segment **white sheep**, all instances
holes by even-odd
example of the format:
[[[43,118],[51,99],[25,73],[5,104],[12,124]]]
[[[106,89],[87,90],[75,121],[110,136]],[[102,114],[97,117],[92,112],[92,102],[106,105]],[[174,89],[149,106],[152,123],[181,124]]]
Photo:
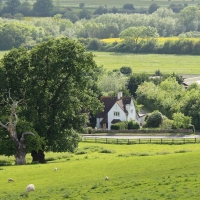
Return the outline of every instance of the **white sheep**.
[[[28,192],[33,191],[35,190],[35,186],[33,184],[29,184],[26,188],[27,193]]]
[[[106,175],[105,180],[109,180],[108,175],[107,177]]]
[[[8,178],[8,182],[14,182],[14,180],[12,178]]]
[[[56,166],[54,169],[54,171],[55,173],[58,169]]]

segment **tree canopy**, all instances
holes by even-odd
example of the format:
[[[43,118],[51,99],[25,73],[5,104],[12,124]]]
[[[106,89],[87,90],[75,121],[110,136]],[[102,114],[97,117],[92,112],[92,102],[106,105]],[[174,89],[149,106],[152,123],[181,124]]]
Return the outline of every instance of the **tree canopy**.
[[[46,17],[47,16],[51,16],[52,14],[52,13],[54,6],[52,0],[38,0],[34,3],[33,8],[33,10],[36,16]]]
[[[153,39],[159,36],[156,29],[152,27],[148,26],[147,27],[143,26],[139,26],[141,27],[130,27],[126,29],[120,33],[120,38],[124,39],[126,43],[131,43],[129,42],[133,43],[133,41],[136,45],[140,40],[140,42],[144,42],[142,41]]]
[[[1,67],[1,77],[5,77],[1,83],[1,92],[12,90],[13,98],[18,99],[22,98],[21,90],[25,92],[25,105],[20,108],[19,118],[25,118],[27,121],[32,123],[34,129],[40,136],[45,138],[46,142],[46,150],[59,151],[72,151],[77,147],[79,139],[77,131],[81,131],[88,121],[90,113],[95,113],[102,108],[96,93],[93,89],[96,84],[94,80],[95,75],[94,74],[98,68],[94,62],[92,53],[87,53],[82,45],[76,41],[65,38],[58,39],[51,39],[48,41],[38,45],[29,51],[24,48],[13,49],[3,57]]]

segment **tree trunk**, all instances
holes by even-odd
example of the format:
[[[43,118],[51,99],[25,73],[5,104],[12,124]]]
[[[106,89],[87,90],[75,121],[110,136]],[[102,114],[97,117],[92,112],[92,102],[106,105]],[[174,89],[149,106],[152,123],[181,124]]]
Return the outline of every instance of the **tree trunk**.
[[[18,148],[17,146],[18,150],[17,154],[15,154],[15,164],[18,165],[22,165],[26,164],[26,147],[24,143],[22,142],[18,142]]]
[[[31,152],[32,160],[32,162],[46,163],[44,151],[42,150],[37,151],[39,152],[33,151]]]

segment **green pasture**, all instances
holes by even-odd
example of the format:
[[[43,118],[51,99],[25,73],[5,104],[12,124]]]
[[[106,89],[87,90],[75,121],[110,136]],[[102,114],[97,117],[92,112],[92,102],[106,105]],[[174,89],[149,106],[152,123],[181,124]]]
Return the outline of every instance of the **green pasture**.
[[[119,69],[123,66],[129,66],[133,69],[133,73],[140,73],[145,72],[149,74],[153,74],[156,70],[160,70],[163,73],[168,73],[189,74],[193,75],[198,74],[200,74],[200,56],[186,55],[178,55],[156,54],[137,54],[125,53],[105,52],[93,52],[94,56],[95,55],[94,59],[99,67],[102,65],[108,70]],[[0,60],[3,56],[3,55],[8,51],[0,51]]]
[[[200,148],[199,144],[172,145],[144,144],[124,145],[85,143],[81,142],[79,148],[75,154],[65,153],[47,153],[46,157],[48,161],[47,164],[29,164],[25,166],[3,166],[9,162],[13,162],[13,158],[7,158],[0,155],[0,162],[2,166],[0,166],[0,199],[9,200],[26,199],[37,200],[41,199],[56,200],[62,199],[87,200],[103,199],[114,200],[135,200],[172,199],[177,200],[200,199],[200,164],[199,160],[200,154]],[[35,185],[36,190],[27,194],[25,191],[26,186],[31,183]],[[13,178],[15,182],[8,183],[7,178]],[[28,162],[32,162],[29,154],[27,157]],[[104,180],[105,176],[109,177],[108,181]],[[59,169],[54,173],[54,167]]]
[[[129,66],[133,69],[133,73],[140,73],[145,72],[151,74],[155,72],[156,70],[160,70],[163,73],[168,73],[189,74],[200,74],[200,56],[184,55],[177,55],[155,54],[137,54],[125,53],[105,52],[94,52],[95,57],[94,59],[99,66],[102,65],[108,70],[118,69],[122,67],[123,66]]]

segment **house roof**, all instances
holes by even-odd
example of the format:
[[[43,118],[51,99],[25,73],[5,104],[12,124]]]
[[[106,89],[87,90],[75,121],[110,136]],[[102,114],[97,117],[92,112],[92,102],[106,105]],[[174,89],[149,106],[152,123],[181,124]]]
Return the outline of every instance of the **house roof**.
[[[108,115],[106,114],[103,119],[102,119],[100,123],[103,124],[109,123],[108,122]]]
[[[107,114],[114,105],[116,102],[124,112],[127,113],[126,107],[125,106],[126,104],[130,104],[131,102],[131,97],[121,97],[118,101],[117,97],[109,97],[103,96],[100,98],[100,102],[104,104],[104,111],[97,114],[97,118],[103,118],[101,122],[102,123],[107,123]]]
[[[104,111],[97,114],[97,118],[104,118],[105,114],[106,115],[116,102],[117,101],[117,97],[107,97],[103,96],[100,98],[100,102],[104,104]]]

